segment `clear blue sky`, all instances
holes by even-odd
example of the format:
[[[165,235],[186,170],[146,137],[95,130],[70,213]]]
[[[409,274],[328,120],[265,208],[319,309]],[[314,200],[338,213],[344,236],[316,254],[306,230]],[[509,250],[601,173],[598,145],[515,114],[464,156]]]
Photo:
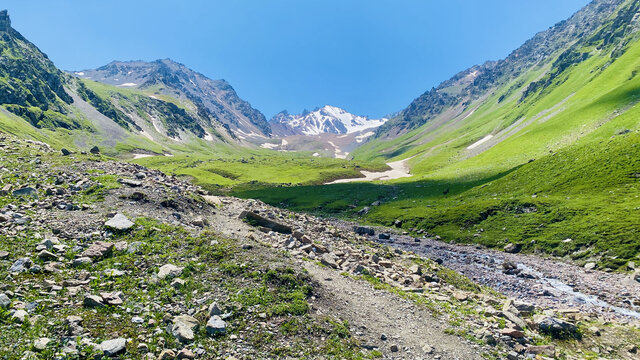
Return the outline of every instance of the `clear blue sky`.
[[[79,70],[98,67],[114,60],[171,58],[214,79],[225,78],[239,94],[268,117],[285,108],[294,113],[328,104],[342,107],[353,113],[376,117],[402,109],[423,92],[476,63],[503,58],[533,35],[568,17],[586,4],[588,0],[254,0],[125,0],[61,0],[57,1],[4,0],[0,6],[9,10],[14,27],[39,47],[63,70]]]

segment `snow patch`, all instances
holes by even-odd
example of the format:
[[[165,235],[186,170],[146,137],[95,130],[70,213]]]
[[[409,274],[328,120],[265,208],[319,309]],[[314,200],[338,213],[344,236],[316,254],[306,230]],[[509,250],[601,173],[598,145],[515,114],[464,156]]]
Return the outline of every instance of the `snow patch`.
[[[83,76],[86,74],[83,72],[76,72],[75,74],[79,76]]]
[[[466,148],[468,150],[474,149],[475,148],[488,141],[492,138],[494,137],[491,134],[486,136],[485,137],[471,145]]]
[[[213,141],[213,137],[210,133],[206,132],[205,133],[204,139],[208,141]]]
[[[123,87],[133,87],[138,85],[135,83],[124,83],[118,86]]]
[[[272,150],[278,148],[279,146],[278,144],[268,143],[264,143],[259,146],[263,147],[261,148],[272,149]]]
[[[332,184],[345,183],[365,181],[389,180],[410,177],[413,175],[409,173],[408,161],[412,158],[402,160],[388,163],[386,164],[392,169],[387,171],[381,172],[377,172],[361,171],[361,174],[364,175],[364,178],[359,178],[341,179],[326,183],[327,184]]]
[[[357,143],[361,143],[367,138],[375,134],[375,133],[370,131],[363,134],[359,135],[355,137]]]

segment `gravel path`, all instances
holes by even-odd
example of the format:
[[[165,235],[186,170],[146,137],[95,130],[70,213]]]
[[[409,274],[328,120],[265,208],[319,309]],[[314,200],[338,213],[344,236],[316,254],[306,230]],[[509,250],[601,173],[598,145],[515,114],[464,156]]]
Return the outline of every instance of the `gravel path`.
[[[332,314],[347,320],[362,343],[367,347],[377,347],[390,359],[477,359],[481,358],[481,351],[475,346],[457,336],[447,335],[443,332],[448,327],[432,316],[429,310],[385,290],[376,290],[368,283],[340,275],[337,271],[321,267],[309,262],[305,262],[305,267],[314,280],[320,284],[321,292],[317,302],[324,308],[332,308]],[[393,346],[397,347],[397,351],[392,350]]]

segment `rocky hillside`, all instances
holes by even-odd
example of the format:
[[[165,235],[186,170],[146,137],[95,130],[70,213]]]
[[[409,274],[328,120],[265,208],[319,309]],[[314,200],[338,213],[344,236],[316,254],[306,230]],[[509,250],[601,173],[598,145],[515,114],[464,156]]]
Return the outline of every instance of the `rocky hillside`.
[[[272,132],[274,136],[282,137],[296,135],[317,135],[326,133],[343,135],[366,130],[372,130],[383,124],[388,119],[369,119],[368,117],[355,115],[337,107],[326,105],[311,112],[306,111],[298,115],[293,115],[285,111],[276,114],[270,121]]]
[[[224,80],[213,80],[182,65],[169,59],[164,59],[151,62],[137,61],[129,61],[125,62],[115,61],[97,69],[79,71],[72,73],[81,78],[129,89],[139,89],[158,95],[166,95],[174,98],[187,100],[191,102],[197,107],[198,113],[204,113],[223,124],[239,138],[269,136],[270,129],[264,115],[238,96],[229,83]]]

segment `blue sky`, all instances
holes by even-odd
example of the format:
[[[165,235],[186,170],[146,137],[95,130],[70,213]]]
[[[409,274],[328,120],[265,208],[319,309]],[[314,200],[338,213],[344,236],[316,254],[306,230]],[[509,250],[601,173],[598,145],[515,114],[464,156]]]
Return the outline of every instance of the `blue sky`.
[[[404,108],[416,97],[458,72],[478,63],[503,58],[533,35],[568,17],[587,4],[587,0],[318,0],[192,0],[188,1],[136,0],[62,0],[58,1],[4,0],[0,6],[9,10],[13,26],[46,53],[63,70],[79,70],[98,67],[114,60],[171,58],[214,79],[225,78],[239,94],[268,117],[283,109],[295,113],[327,104],[343,107],[353,113],[378,117]]]

